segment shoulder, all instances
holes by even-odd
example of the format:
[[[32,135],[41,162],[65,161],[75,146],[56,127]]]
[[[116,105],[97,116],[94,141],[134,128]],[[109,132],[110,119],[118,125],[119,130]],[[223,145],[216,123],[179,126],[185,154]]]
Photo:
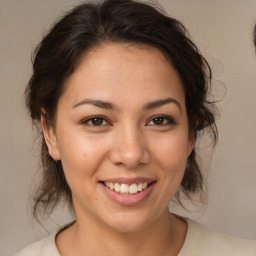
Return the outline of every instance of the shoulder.
[[[33,243],[26,247],[22,250],[13,256],[60,256],[60,255],[56,246],[55,239],[57,234],[75,223],[75,220],[61,227],[56,231],[49,235],[49,236],[42,239],[37,242]]]
[[[13,256],[50,256],[48,255],[55,256],[60,256],[55,243],[55,237],[57,232],[53,233],[47,237],[37,242],[33,243],[26,247],[22,250]]]
[[[203,255],[214,256],[216,255],[221,256],[225,256],[229,255],[236,256],[251,256],[256,255],[256,241],[242,239],[234,237],[217,232],[211,231],[205,228],[201,225],[193,221],[188,220],[188,230],[186,238],[182,249],[179,256],[191,255],[192,256],[199,256]]]

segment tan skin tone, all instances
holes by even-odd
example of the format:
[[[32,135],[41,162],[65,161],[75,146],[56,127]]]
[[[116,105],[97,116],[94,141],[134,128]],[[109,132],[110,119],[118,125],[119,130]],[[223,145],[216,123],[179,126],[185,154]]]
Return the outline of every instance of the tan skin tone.
[[[194,147],[194,137],[189,135],[188,121],[185,104],[185,95],[181,81],[177,73],[161,52],[154,48],[146,46],[134,46],[122,44],[104,44],[86,54],[79,67],[69,79],[65,90],[59,99],[55,129],[48,127],[42,117],[42,125],[49,152],[53,158],[62,162],[67,181],[71,189],[76,217],[76,223],[58,234],[56,240],[57,248],[62,256],[71,255],[125,255],[129,256],[144,255],[177,255],[183,245],[186,234],[187,224],[168,212],[168,204],[179,188],[184,172],[187,159]],[[140,202],[132,205],[123,205],[109,197],[103,184],[106,180],[114,178],[134,179],[139,177],[154,180],[150,194]]]

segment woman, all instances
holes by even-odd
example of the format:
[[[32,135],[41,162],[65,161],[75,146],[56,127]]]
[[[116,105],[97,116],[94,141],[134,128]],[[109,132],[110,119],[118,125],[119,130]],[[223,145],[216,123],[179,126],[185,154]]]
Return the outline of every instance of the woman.
[[[214,144],[217,140],[217,132],[214,116],[214,103],[207,102],[207,95],[211,82],[211,71],[207,63],[191,40],[186,36],[187,32],[181,23],[162,14],[151,6],[129,0],[107,0],[100,4],[82,4],[63,17],[44,38],[36,50],[33,65],[33,73],[26,91],[28,108],[33,122],[41,124],[43,134],[42,145],[43,180],[36,196],[34,211],[35,216],[41,212],[51,212],[58,202],[64,200],[74,209],[76,221],[67,225],[48,237],[24,249],[18,256],[29,255],[126,255],[252,255],[256,253],[255,242],[245,241],[208,231],[195,223],[169,213],[168,204],[180,190],[188,196],[203,191],[203,179],[196,157],[195,143],[198,133],[207,129],[211,132]]]

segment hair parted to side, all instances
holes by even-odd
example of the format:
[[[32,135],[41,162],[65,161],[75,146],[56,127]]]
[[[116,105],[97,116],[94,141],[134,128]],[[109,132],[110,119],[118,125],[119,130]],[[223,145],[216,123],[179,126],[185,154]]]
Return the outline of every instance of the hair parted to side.
[[[56,163],[50,156],[39,125],[41,116],[45,117],[48,126],[54,127],[58,100],[64,89],[65,82],[74,72],[78,66],[82,57],[90,50],[103,44],[112,43],[140,45],[146,45],[158,48],[169,60],[178,73],[184,87],[187,113],[191,133],[196,134],[206,128],[211,132],[214,145],[217,141],[217,131],[214,114],[215,104],[206,99],[211,86],[211,70],[207,62],[189,37],[186,29],[179,21],[167,16],[148,4],[131,0],[106,0],[98,4],[85,3],[78,6],[69,12],[54,25],[35,50],[33,62],[33,73],[26,90],[26,98],[27,106],[34,124],[38,126],[42,142],[41,154],[42,168],[42,182],[35,195],[34,210],[34,216],[37,217],[37,213],[50,213],[59,202],[63,200],[72,206],[72,196],[71,191],[66,181],[61,162]],[[189,157],[187,167],[181,185],[182,190],[188,197],[192,194],[203,190],[203,176],[196,159],[197,152],[195,148]]]

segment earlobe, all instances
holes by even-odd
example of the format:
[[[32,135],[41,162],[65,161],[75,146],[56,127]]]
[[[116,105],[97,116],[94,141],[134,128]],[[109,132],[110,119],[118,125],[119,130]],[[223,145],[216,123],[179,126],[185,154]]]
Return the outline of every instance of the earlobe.
[[[187,157],[189,157],[195,146],[196,140],[197,135],[196,137],[196,131],[192,133],[191,131],[191,135],[190,133],[189,137],[188,152]]]
[[[44,136],[45,141],[47,145],[49,154],[54,160],[60,160],[60,156],[57,143],[56,136],[54,132],[53,127],[48,125],[44,116],[41,116],[41,125]]]
[[[192,126],[189,130],[189,137],[188,148],[187,157],[189,157],[193,150],[195,146],[197,139],[197,129],[199,124],[199,120],[197,118],[193,121],[195,122],[195,126]]]

